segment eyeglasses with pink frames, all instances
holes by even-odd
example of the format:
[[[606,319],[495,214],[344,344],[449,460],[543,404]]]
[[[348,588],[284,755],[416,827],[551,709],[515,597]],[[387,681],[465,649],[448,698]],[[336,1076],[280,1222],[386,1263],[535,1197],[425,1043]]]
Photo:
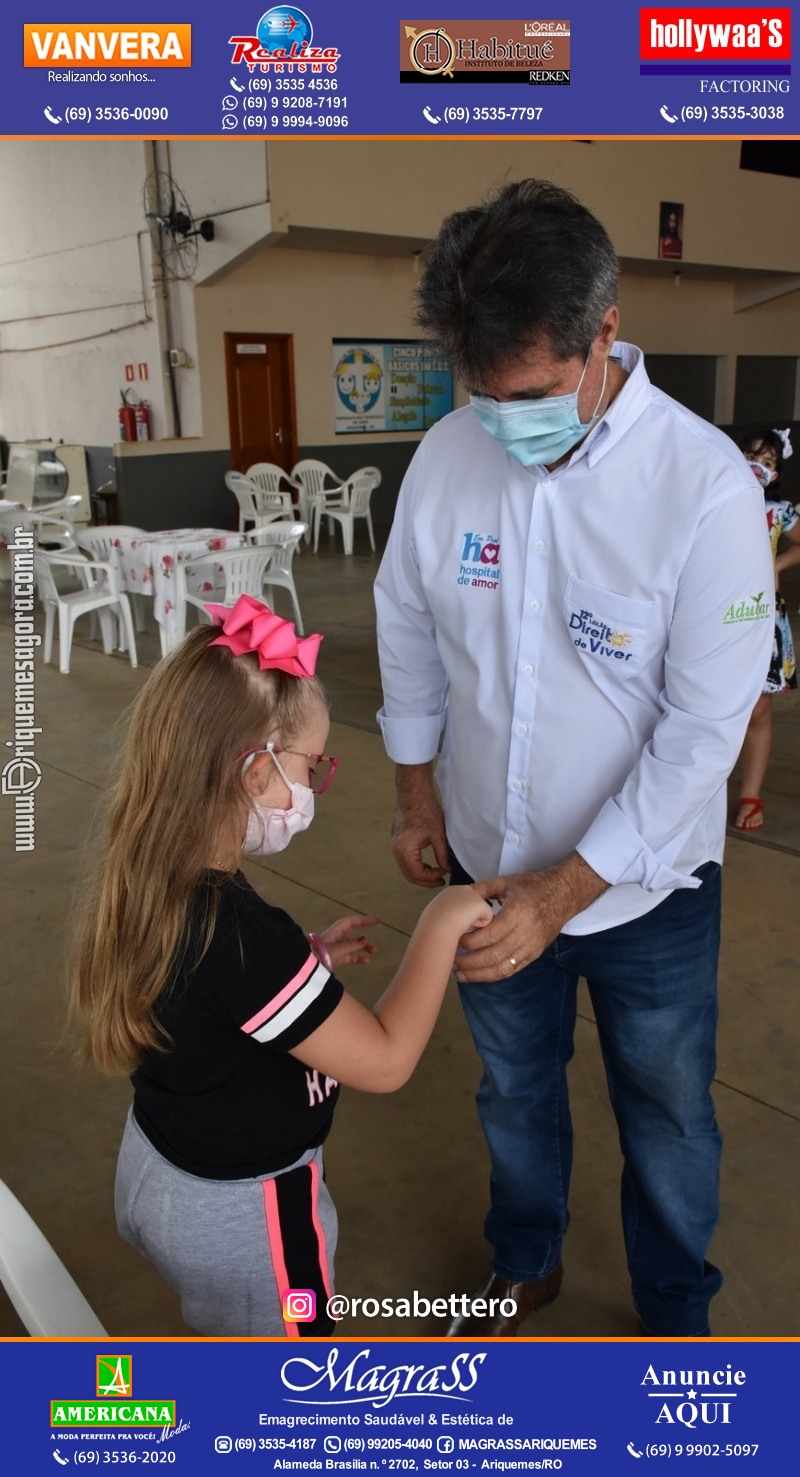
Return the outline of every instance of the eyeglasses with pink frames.
[[[338,757],[322,754],[308,754],[281,748],[271,741],[265,744],[246,750],[233,761],[236,765],[244,760],[243,773],[258,753],[266,752],[276,757],[283,755],[306,758],[309,762],[309,771],[308,786],[315,795],[323,795],[332,784],[339,762]],[[278,762],[279,772],[283,772]]]

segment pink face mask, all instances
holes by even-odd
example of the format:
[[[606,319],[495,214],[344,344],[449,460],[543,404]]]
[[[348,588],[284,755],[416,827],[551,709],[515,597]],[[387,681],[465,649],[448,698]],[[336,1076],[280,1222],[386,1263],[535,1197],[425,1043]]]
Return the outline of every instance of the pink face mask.
[[[250,855],[267,855],[281,852],[288,846],[293,836],[306,829],[314,818],[314,795],[309,787],[299,784],[289,784],[293,803],[287,808],[265,807],[254,803],[249,811],[242,851]]]

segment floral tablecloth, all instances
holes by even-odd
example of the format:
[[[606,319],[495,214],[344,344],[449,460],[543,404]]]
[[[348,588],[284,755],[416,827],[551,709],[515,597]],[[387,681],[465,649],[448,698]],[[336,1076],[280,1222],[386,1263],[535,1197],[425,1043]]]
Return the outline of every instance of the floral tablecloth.
[[[181,587],[176,580],[176,566],[213,551],[243,547],[249,542],[244,534],[211,528],[186,528],[145,533],[116,535],[113,540],[111,557],[119,573],[122,587],[128,594],[145,594],[153,597],[155,618],[161,628],[163,650],[170,650],[183,635],[185,624],[185,605],[181,596]],[[209,580],[208,589],[214,589],[213,582]]]

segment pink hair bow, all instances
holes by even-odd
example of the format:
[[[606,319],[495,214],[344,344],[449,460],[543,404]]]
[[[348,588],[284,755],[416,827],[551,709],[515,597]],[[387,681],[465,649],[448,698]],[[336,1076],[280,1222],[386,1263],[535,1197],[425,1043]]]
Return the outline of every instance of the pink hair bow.
[[[314,675],[319,646],[323,638],[321,633],[298,639],[294,624],[279,617],[264,603],[248,595],[241,595],[232,607],[210,604],[204,606],[214,622],[222,625],[222,634],[209,644],[227,646],[235,656],[251,653],[258,654],[260,670],[277,669],[295,676],[308,678]]]

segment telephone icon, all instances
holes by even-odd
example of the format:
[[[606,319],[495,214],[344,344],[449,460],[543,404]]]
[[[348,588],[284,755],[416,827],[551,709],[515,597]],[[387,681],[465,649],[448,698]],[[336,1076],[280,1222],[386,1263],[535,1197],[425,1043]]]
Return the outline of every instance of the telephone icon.
[[[636,1458],[640,1458],[643,1456],[643,1452],[636,1450],[632,1442],[627,1444],[627,1450],[629,1454]]]
[[[423,108],[423,113],[426,119],[433,124],[437,124],[441,121],[440,117],[434,115],[430,109],[427,106]]]
[[[54,114],[49,107],[45,107],[44,114],[51,123],[55,125],[60,124],[62,120],[61,117]]]
[[[69,1465],[69,1461],[61,1456],[58,1452],[54,1450],[52,1454],[54,1458],[59,1464],[64,1465]]]
[[[677,115],[675,116],[671,115],[666,106],[662,106],[660,109],[660,113],[663,118],[671,123],[674,123],[678,121]]]
[[[245,91],[245,88],[236,82],[235,78],[230,78],[230,86],[236,91],[241,93]]]

